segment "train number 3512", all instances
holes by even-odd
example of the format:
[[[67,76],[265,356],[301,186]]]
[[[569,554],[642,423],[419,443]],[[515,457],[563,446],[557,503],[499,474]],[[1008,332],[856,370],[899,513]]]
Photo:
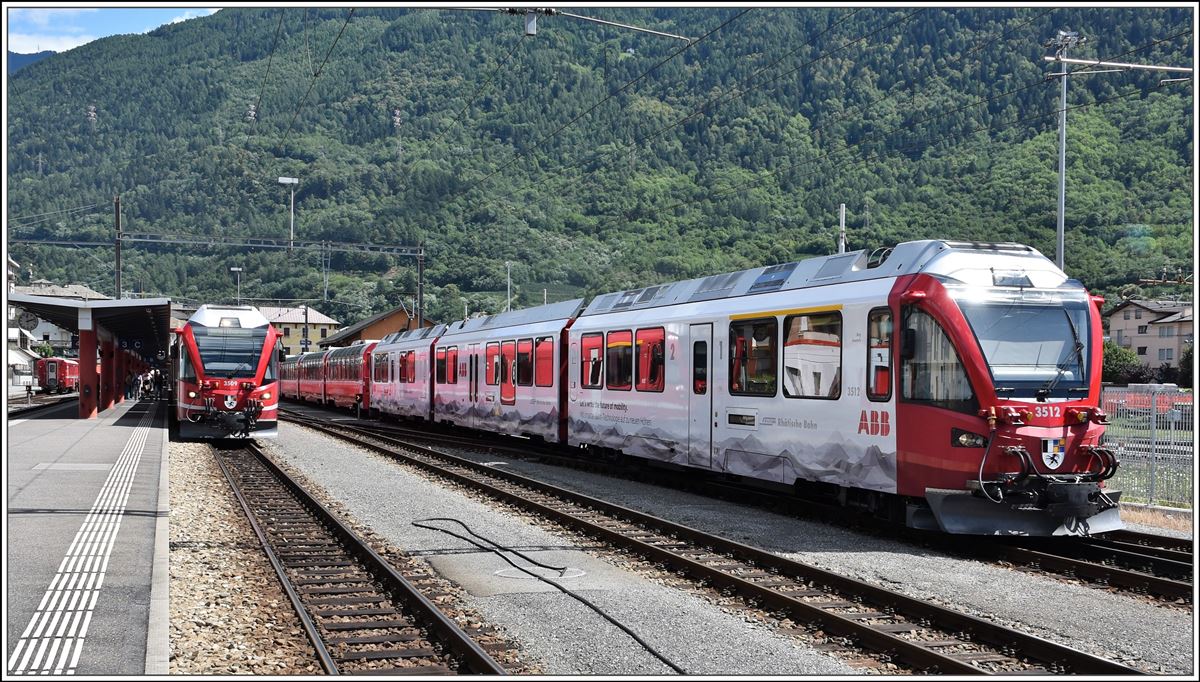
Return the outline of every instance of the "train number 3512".
[[[1036,406],[1034,412],[1034,417],[1061,417],[1062,414],[1061,407],[1052,405],[1047,405],[1043,406]]]

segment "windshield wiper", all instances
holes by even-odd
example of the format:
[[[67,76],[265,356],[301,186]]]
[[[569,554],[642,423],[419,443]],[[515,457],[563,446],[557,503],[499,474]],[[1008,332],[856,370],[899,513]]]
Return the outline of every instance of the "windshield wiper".
[[[1044,402],[1066,371],[1068,359],[1064,359],[1056,365],[1056,374],[1040,389],[1035,392],[1036,399]],[[1081,372],[1083,367],[1084,362],[1082,354],[1083,345],[1079,338],[1077,329],[1068,311],[1064,308],[1062,309],[1066,318],[1074,340],[1073,351],[1076,357],[1077,365]]]

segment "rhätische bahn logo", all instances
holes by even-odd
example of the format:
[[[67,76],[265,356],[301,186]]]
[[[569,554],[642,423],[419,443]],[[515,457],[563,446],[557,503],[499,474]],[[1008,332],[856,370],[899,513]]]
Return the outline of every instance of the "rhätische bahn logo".
[[[1052,470],[1056,469],[1061,465],[1065,458],[1066,446],[1066,438],[1051,438],[1049,439],[1042,439],[1042,460],[1046,467]]]

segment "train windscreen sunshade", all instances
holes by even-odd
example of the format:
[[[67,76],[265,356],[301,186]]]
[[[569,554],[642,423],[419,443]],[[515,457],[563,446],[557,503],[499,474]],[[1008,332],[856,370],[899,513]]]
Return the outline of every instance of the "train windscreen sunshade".
[[[1087,388],[1087,363],[1089,355],[1090,326],[1086,304],[1082,302],[1066,302],[1048,305],[1011,302],[975,303],[960,300],[959,304],[973,331],[987,360],[997,388],[1011,396],[1028,395],[1041,391],[1065,397],[1069,391]]]
[[[264,348],[267,332],[267,327],[253,328],[209,328],[193,325],[192,330],[205,374],[215,378],[243,378],[254,377]]]

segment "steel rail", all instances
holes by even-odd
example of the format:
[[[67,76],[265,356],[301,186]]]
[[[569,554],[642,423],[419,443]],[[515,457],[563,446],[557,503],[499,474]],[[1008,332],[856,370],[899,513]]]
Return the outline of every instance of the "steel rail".
[[[39,401],[33,404],[19,407],[11,407],[15,404],[21,402],[21,397],[14,400],[10,399],[8,403],[10,407],[7,411],[7,418],[13,418],[27,415],[61,406],[70,402],[74,402],[78,400],[78,395]]]
[[[289,599],[305,633],[314,649],[323,669],[330,675],[339,675],[338,668],[323,640],[318,633],[314,621],[304,606],[272,545],[258,522],[257,517],[226,464],[221,457],[217,456],[214,449],[214,458],[238,501],[246,518],[259,541],[281,585]]]
[[[1170,599],[1191,601],[1194,587],[1191,583],[1082,560],[1055,553],[1016,546],[1007,546],[997,544],[989,551],[1012,563],[1031,566],[1068,574],[1138,591],[1145,591]]]
[[[1059,543],[1070,543],[1059,547],[1044,544],[1035,548],[1014,546],[1006,539],[987,536],[971,537],[967,546],[951,538],[939,537],[923,531],[900,530],[909,541],[926,544],[955,555],[968,554],[978,559],[1023,565],[1170,600],[1192,601],[1192,584],[1175,579],[1191,575],[1190,553],[1105,540],[1101,538],[1053,538]],[[883,524],[875,516],[789,495],[726,482],[698,479],[690,479],[686,488],[748,504],[775,508],[786,506],[789,511],[844,525],[854,521],[871,526]],[[531,457],[549,458],[569,466],[608,467],[608,463],[568,456],[535,442],[519,445],[497,442],[498,438],[436,432],[381,423],[371,423],[368,428],[373,431],[386,431],[390,436],[459,445],[496,452],[505,452],[522,459]],[[1190,549],[1191,541],[1128,531],[1114,531],[1105,537],[1130,538]],[[290,413],[310,418],[314,415],[294,410]],[[1070,547],[1076,554],[1066,555],[1064,547]],[[664,484],[680,487],[672,481]]]
[[[853,618],[887,618],[897,613],[915,623],[935,622],[938,630],[967,634],[974,641],[1006,652],[1015,651],[1045,664],[1050,671],[1067,669],[1080,674],[1142,674],[1138,670],[972,616],[824,570],[654,516],[426,447],[345,424],[324,424],[302,420],[304,425],[396,458],[449,479],[482,490],[496,498],[528,508],[593,535],[633,549],[645,557],[687,571],[693,578],[736,590],[752,602],[773,609],[781,609],[839,635],[848,637],[887,657],[895,656],[921,669],[960,674],[985,674],[989,672],[969,660],[972,654],[948,655],[888,631],[886,625],[872,626]],[[620,521],[635,524],[670,538],[686,539],[689,546],[708,548],[762,568],[780,576],[825,587],[828,591],[852,594],[866,606],[882,609],[861,614],[837,614],[769,587],[735,576],[717,566],[683,556],[677,549],[640,540],[591,518],[571,513],[479,479],[475,475],[497,479]],[[1015,654],[978,656],[985,662],[1017,658]],[[463,471],[456,471],[424,458],[437,459]],[[395,451],[395,447],[410,449],[421,457]],[[363,437],[386,443],[392,447],[364,441]],[[834,601],[833,607],[854,604]]]
[[[394,601],[401,603],[420,618],[421,623],[415,623],[410,627],[426,627],[435,638],[445,646],[450,657],[461,659],[464,668],[458,672],[494,675],[506,674],[505,669],[452,620],[336,516],[282,469],[253,442],[242,444],[244,450],[273,477],[334,540],[338,545],[354,558]],[[255,512],[221,456],[216,456],[217,461],[258,537],[321,660],[322,666],[330,674],[340,674],[334,655],[329,651],[313,619],[263,528],[258,524]],[[334,588],[324,588],[331,594],[356,591],[367,592],[366,588]],[[387,656],[388,651],[364,652],[372,658],[403,658],[399,655]],[[398,625],[379,624],[376,628],[359,627],[354,629],[384,629],[402,627]],[[368,640],[381,642],[390,638],[382,636]],[[346,671],[355,674],[371,671]],[[351,610],[343,615],[355,615]],[[410,672],[420,672],[420,668],[415,668]],[[393,668],[392,675],[401,672]]]

